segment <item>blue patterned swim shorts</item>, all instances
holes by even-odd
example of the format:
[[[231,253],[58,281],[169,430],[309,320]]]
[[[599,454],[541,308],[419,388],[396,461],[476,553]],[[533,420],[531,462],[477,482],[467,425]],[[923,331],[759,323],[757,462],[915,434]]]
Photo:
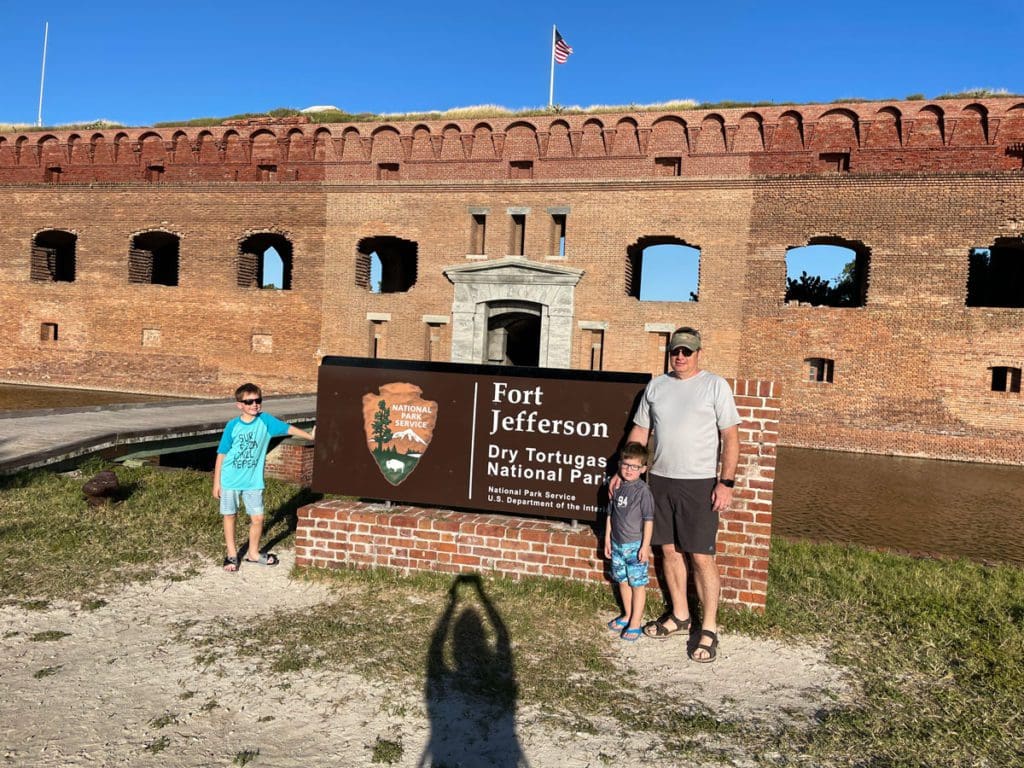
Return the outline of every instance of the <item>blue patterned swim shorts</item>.
[[[628,582],[629,586],[634,587],[646,586],[649,582],[648,571],[649,563],[642,563],[637,559],[642,541],[623,543],[617,543],[612,541],[611,576],[616,583]]]

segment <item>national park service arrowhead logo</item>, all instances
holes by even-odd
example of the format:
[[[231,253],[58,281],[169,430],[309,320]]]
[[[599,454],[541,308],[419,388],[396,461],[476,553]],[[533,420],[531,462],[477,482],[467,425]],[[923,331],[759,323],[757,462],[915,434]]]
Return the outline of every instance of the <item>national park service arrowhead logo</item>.
[[[427,449],[432,439],[437,417],[437,402],[421,399],[422,389],[410,383],[389,383],[380,386],[377,393],[367,393],[362,398],[364,426],[368,448],[386,480],[396,487],[410,475]]]

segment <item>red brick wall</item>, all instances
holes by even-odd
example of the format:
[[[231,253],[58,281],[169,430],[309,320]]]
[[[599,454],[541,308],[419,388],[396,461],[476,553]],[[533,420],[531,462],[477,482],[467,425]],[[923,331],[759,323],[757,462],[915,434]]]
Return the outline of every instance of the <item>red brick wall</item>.
[[[726,376],[780,381],[786,390],[780,440],[790,445],[1012,463],[1024,463],[1024,396],[989,391],[990,367],[1024,368],[1024,310],[965,306],[968,250],[1024,236],[1024,102],[1008,98],[623,113],[316,126],[296,120],[191,128],[72,130],[0,134],[0,381],[226,397],[242,381],[255,379],[272,393],[313,391],[322,354],[368,355],[371,317],[377,318],[385,356],[421,360],[433,333],[433,360],[451,359],[451,322],[431,325],[423,318],[451,318],[453,291],[444,269],[508,255],[512,208],[526,209],[525,259],[584,271],[573,297],[573,366],[587,369],[594,325],[602,327],[603,369],[663,372],[663,339],[654,328],[694,325],[706,333],[704,366]],[[868,300],[863,308],[835,309],[785,305],[786,250],[824,236],[859,242],[871,250]],[[643,237],[668,237],[700,248],[699,301],[651,302],[626,295],[626,250]],[[417,283],[406,293],[375,294],[356,284],[356,243],[369,236],[395,236],[417,243]],[[294,246],[293,286],[286,292],[237,287],[235,260],[241,239],[254,232],[278,232]],[[167,231],[181,237],[180,285],[171,287],[127,283],[127,247],[133,233]],[[46,228],[77,234],[75,282],[45,283],[29,280],[31,238]],[[809,383],[803,360],[818,356],[836,360],[833,384]],[[488,210],[485,254],[470,254],[471,210]],[[550,209],[566,210],[566,256],[552,253]],[[510,178],[511,161],[533,161],[532,177]],[[399,164],[398,181],[377,180],[380,163]],[[58,341],[39,339],[45,323],[58,324]],[[680,176],[666,176],[663,160],[677,157]],[[46,183],[47,169],[60,167],[56,183]],[[838,171],[836,157],[848,155],[848,171]]]
[[[265,460],[265,476],[294,483],[307,487],[311,486],[313,473],[314,446],[310,442],[300,438],[287,438],[279,443],[276,447],[269,451]]]
[[[403,506],[390,508],[358,501],[330,500],[300,508],[295,543],[297,565],[327,568],[344,567],[382,567],[405,571],[426,570],[450,573],[473,571],[495,572],[511,578],[538,576],[587,581],[604,581],[603,531],[554,520],[541,520]],[[779,416],[779,393],[771,381],[732,381],[741,418],[741,455],[732,509],[722,514],[718,538],[718,561],[721,569],[723,602],[763,611],[767,594],[773,491]]]

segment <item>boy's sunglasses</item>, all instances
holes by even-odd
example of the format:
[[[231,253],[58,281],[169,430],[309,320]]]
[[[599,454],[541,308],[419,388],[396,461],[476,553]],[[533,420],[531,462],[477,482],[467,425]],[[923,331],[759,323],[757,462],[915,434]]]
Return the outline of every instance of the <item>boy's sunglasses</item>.
[[[256,404],[262,404],[263,400],[260,396],[260,398],[256,398],[244,399],[239,402],[244,403],[242,404],[249,406]]]

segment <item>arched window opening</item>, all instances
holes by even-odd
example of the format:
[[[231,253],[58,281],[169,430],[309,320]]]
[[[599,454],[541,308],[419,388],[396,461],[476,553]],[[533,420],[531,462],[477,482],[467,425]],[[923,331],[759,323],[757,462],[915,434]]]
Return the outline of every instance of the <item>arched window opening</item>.
[[[293,248],[291,242],[285,236],[275,233],[256,233],[242,240],[239,245],[237,279],[238,287],[268,289],[291,290],[292,286],[293,256]]]
[[[1021,393],[1021,376],[1022,372],[1021,368],[1001,366],[994,366],[990,368],[991,372],[991,391],[996,392]]]
[[[392,293],[407,292],[417,281],[417,261],[418,245],[414,242],[391,236],[379,236],[361,239],[357,246],[355,277],[356,286],[377,293]]]
[[[76,275],[76,234],[58,230],[48,230],[37,234],[33,239],[31,249],[30,278],[35,281],[54,282],[74,282]]]
[[[860,307],[866,304],[870,255],[870,250],[862,244],[839,240],[812,240],[808,246],[790,248],[786,253],[786,281],[785,302],[835,307]]]
[[[643,237],[627,249],[626,290],[627,295],[646,301],[696,302],[698,298],[700,263],[700,250],[676,238],[668,237]]]
[[[129,253],[129,282],[169,286],[177,286],[179,281],[179,237],[173,234],[160,231],[140,233],[132,238]]]
[[[1024,240],[1004,238],[996,240],[989,248],[972,248],[969,253],[969,259],[966,306],[982,307],[1024,308]]]

